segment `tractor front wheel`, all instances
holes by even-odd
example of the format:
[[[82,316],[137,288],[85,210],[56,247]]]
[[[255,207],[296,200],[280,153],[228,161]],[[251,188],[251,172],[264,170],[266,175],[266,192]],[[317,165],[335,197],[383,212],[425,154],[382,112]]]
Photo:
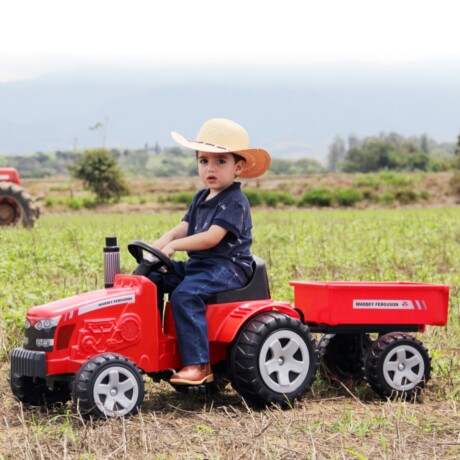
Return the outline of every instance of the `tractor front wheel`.
[[[314,379],[318,364],[318,354],[315,341],[311,335],[308,328],[298,320],[283,314],[271,312],[260,315],[254,318],[247,323],[239,334],[233,345],[230,360],[230,376],[233,387],[245,398],[255,404],[262,405],[273,403],[286,405],[301,397],[309,388]]]
[[[112,353],[105,353],[93,357],[82,366],[76,376],[73,388],[73,399],[83,415],[101,417],[125,416],[135,413],[142,402],[144,397],[144,381],[140,371],[135,364],[123,356]]]
[[[23,376],[13,373],[10,379],[10,386],[13,393],[16,398],[25,405],[49,407],[59,404],[63,404],[69,400],[70,400],[70,390],[68,381],[55,382],[52,388],[49,387],[44,379],[31,377],[27,376]]]

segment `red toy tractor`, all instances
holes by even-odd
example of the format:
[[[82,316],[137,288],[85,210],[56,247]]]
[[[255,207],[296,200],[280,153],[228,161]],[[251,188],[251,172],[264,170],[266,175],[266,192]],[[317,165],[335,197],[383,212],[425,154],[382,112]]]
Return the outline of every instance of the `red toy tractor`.
[[[20,185],[19,174],[15,168],[0,168],[0,226],[11,225],[15,225],[21,222],[24,227],[33,227],[35,221],[39,216],[39,209],[31,197]]]
[[[287,404],[302,396],[310,387],[315,377],[321,355],[327,367],[340,379],[367,379],[372,388],[383,397],[410,397],[423,388],[430,377],[430,358],[426,349],[409,332],[422,332],[427,324],[442,325],[446,324],[449,287],[414,283],[327,283],[291,282],[295,290],[295,305],[271,299],[264,262],[256,256],[254,276],[246,287],[214,295],[206,304],[211,357],[215,383],[198,386],[176,386],[177,391],[201,392],[219,388],[229,382],[247,400],[258,405],[273,403]],[[119,275],[119,255],[116,238],[110,237],[104,250],[106,288],[31,308],[26,316],[24,348],[14,348],[11,355],[10,386],[18,400],[28,405],[52,405],[72,398],[83,414],[97,416],[123,416],[136,412],[144,397],[144,374],[156,381],[169,379],[174,370],[181,367],[173,318],[168,302],[162,315],[157,306],[156,285],[146,277],[151,271],[172,270],[171,261],[163,253],[143,242],[133,241],[127,247],[138,263],[133,275]],[[324,333],[318,348],[312,333]],[[378,333],[379,337],[373,341],[369,333]]]

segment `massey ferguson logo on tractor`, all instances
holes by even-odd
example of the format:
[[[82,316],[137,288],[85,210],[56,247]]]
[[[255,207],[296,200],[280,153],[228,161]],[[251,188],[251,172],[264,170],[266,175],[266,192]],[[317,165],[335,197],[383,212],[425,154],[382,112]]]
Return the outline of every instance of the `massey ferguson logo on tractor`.
[[[131,303],[135,302],[135,294],[127,295],[126,296],[109,299],[90,304],[79,308],[78,313],[80,315],[93,311],[112,306],[127,303]]]
[[[353,302],[353,309],[390,309],[413,310],[415,309],[420,310],[428,310],[427,306],[424,300],[415,300],[414,302],[410,300],[378,300],[374,299],[370,300],[354,299]]]

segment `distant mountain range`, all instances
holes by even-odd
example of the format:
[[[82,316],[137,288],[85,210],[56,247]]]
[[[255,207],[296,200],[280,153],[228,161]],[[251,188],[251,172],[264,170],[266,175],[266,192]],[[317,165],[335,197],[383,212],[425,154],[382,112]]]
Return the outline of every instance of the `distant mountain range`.
[[[273,79],[262,73],[258,75],[250,69],[242,70],[238,77],[215,78],[195,72],[189,75],[186,70],[143,71],[112,69],[56,74],[28,80],[0,84],[0,154],[5,155],[77,149],[100,146],[119,148],[140,148],[158,143],[162,147],[174,145],[169,134],[173,129],[192,139],[203,121],[212,117],[227,117],[239,122],[249,130],[252,145],[267,148],[274,157],[292,159],[307,157],[316,159],[324,163],[330,143],[337,134],[346,139],[351,133],[360,137],[393,131],[406,136],[426,134],[439,142],[455,142],[460,129],[460,74],[457,68],[452,74],[424,80],[417,71],[398,80],[397,75],[383,76],[377,72],[342,72],[337,67],[309,73],[293,69],[273,72]]]

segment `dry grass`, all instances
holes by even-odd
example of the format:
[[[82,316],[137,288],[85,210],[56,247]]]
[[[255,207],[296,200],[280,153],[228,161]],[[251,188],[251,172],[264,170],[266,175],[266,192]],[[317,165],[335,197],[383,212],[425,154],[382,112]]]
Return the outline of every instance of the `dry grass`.
[[[364,385],[356,387],[335,386],[319,377],[306,397],[289,410],[272,407],[261,410],[248,406],[237,393],[228,387],[220,394],[189,396],[175,392],[167,383],[156,384],[147,379],[145,400],[138,415],[130,418],[93,421],[84,420],[70,404],[50,411],[24,407],[14,399],[7,382],[8,363],[0,362],[0,459],[233,459],[383,459],[387,460],[436,459],[460,459],[460,409],[458,323],[455,319],[446,329],[429,328],[426,334],[436,369],[420,402],[382,401]],[[248,183],[247,187],[280,190],[291,185],[291,194],[314,183],[304,181],[330,181],[344,187],[350,176],[330,176],[303,178],[265,178]],[[136,183],[139,194],[197,189],[199,182],[192,180],[156,180]],[[449,177],[425,175],[423,185],[437,197],[431,204],[441,206],[449,197],[445,192]],[[24,181],[24,185],[33,195],[70,193],[62,189],[62,181],[41,181],[34,183]],[[4,347],[8,332],[0,320],[0,347]],[[453,300],[450,316],[458,317],[459,305]],[[72,193],[80,193],[79,185],[73,184]],[[454,245],[449,258],[458,254]],[[458,292],[453,290],[451,298],[458,299]],[[456,233],[452,233],[452,241],[458,241]]]
[[[110,459],[354,459],[452,459],[460,457],[460,416],[456,401],[444,394],[442,381],[431,381],[421,403],[381,401],[361,388],[334,389],[323,382],[317,382],[308,396],[289,411],[274,407],[259,410],[249,407],[229,386],[223,393],[190,397],[176,392],[166,383],[158,384],[148,381],[146,396],[141,413],[128,419],[115,419],[95,421],[84,420],[70,405],[53,411],[26,408],[14,400],[3,377],[0,386],[0,453],[7,459]],[[6,375],[6,365],[0,370]]]

